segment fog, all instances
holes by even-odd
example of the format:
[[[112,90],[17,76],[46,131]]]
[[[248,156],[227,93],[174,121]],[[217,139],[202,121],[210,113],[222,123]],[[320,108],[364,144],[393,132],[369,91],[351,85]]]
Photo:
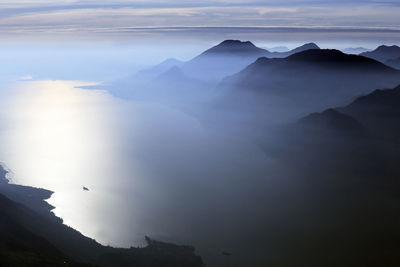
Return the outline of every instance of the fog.
[[[5,163],[12,172],[12,182],[49,189],[56,192],[48,202],[56,207],[54,211],[65,223],[104,244],[127,247],[143,245],[143,237],[147,235],[160,240],[193,245],[209,266],[265,266],[269,264],[292,266],[295,261],[301,266],[320,266],[325,257],[332,257],[341,249],[347,253],[357,246],[354,257],[348,256],[350,262],[359,261],[358,250],[365,251],[357,227],[368,218],[381,215],[380,207],[386,207],[387,199],[375,191],[380,167],[370,166],[378,175],[368,173],[368,168],[359,167],[376,161],[379,154],[392,158],[397,152],[386,153],[386,147],[375,154],[376,141],[354,133],[352,121],[339,116],[339,127],[332,129],[330,124],[319,124],[337,113],[323,113],[322,118],[302,120],[307,114],[339,106],[346,106],[359,96],[367,94],[378,88],[389,88],[400,84],[400,72],[364,58],[350,58],[334,51],[334,58],[289,59],[269,60],[261,75],[255,61],[260,57],[251,53],[239,57],[231,56],[228,64],[236,67],[226,68],[226,62],[220,56],[191,61],[201,47],[184,47],[180,58],[176,48],[170,47],[165,51],[145,50],[145,55],[153,55],[148,62],[139,59],[142,47],[123,50],[80,48],[65,48],[52,52],[44,48],[34,51],[13,50],[18,56],[2,78],[0,108],[0,161]],[[173,64],[166,69],[147,69],[164,59],[177,56],[185,62]],[[145,78],[139,69],[158,72]],[[381,220],[371,226],[372,231],[381,230]],[[12,54],[1,53],[3,59],[10,60]],[[372,240],[380,242],[388,231]],[[373,199],[374,209],[363,201]],[[326,262],[325,266],[335,266],[339,261]],[[393,165],[388,176],[398,173]],[[386,214],[397,216],[390,207]],[[212,69],[224,68],[220,73]],[[366,77],[366,71],[374,74]]]

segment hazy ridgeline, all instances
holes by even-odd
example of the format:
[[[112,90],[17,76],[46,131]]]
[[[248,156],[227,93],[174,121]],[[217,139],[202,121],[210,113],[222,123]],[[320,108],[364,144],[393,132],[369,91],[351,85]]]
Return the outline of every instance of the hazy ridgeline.
[[[51,189],[56,192],[52,202],[56,207],[55,212],[79,230],[101,242],[127,246],[142,239],[144,234],[163,240],[194,245],[208,266],[398,266],[400,262],[398,240],[400,232],[397,223],[399,218],[398,179],[400,170],[397,163],[400,131],[397,126],[400,120],[399,97],[400,70],[385,65],[400,58],[400,52],[390,50],[390,58],[382,57],[349,55],[336,50],[319,49],[315,44],[309,44],[288,52],[272,52],[256,47],[252,43],[228,40],[187,61],[170,59],[154,67],[130,74],[127,70],[99,85],[55,82],[22,82],[24,89],[17,93],[4,93],[3,107],[13,109],[1,113],[3,126],[0,140],[7,151],[0,153],[2,161],[6,162],[15,173],[15,181]],[[60,152],[69,146],[36,148],[50,139],[30,135],[38,122],[55,136],[62,132],[54,144],[68,140],[70,135],[85,132],[88,136],[72,135],[79,138],[67,156]],[[62,163],[45,173],[32,166],[44,168],[48,162],[43,158],[61,155]],[[64,108],[52,117],[47,115],[57,109],[47,106],[53,102],[44,96],[61,97],[67,102],[56,102]],[[68,120],[81,118],[80,125],[73,129]],[[67,170],[71,170],[60,180],[51,176]],[[88,89],[103,89],[108,92],[76,89],[79,84]],[[49,125],[55,121],[58,131],[51,132]],[[80,185],[88,186],[91,191],[82,193]],[[27,138],[36,144],[18,143]],[[23,154],[26,145],[32,152]],[[32,106],[26,107],[30,99],[34,99]],[[37,116],[38,106],[45,107]],[[84,213],[86,220],[77,220]],[[381,92],[375,89],[393,88]]]

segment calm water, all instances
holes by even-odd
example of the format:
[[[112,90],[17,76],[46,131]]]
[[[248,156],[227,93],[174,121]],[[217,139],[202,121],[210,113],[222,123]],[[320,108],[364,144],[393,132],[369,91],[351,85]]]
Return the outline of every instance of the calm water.
[[[247,141],[210,130],[193,117],[174,109],[150,103],[131,102],[115,98],[104,91],[80,89],[76,87],[94,83],[74,81],[24,81],[3,86],[1,101],[0,158],[13,172],[13,182],[20,184],[46,188],[56,192],[49,202],[56,207],[55,213],[69,225],[104,244],[120,246],[142,245],[144,234],[164,240],[195,245],[206,259],[226,251],[239,251],[245,247],[238,232],[246,232],[246,227],[251,227],[251,197],[262,179],[265,183],[264,173],[267,159],[258,147]],[[89,191],[81,190],[84,185]]]

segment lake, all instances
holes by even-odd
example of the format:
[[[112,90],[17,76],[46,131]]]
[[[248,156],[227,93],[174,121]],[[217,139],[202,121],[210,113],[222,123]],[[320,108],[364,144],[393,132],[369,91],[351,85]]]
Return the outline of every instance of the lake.
[[[54,212],[68,225],[104,244],[127,247],[144,245],[144,235],[165,241],[194,245],[207,262],[225,262],[222,250],[245,256],[247,246],[243,238],[257,223],[258,195],[264,194],[262,187],[275,180],[265,174],[270,160],[258,146],[246,139],[206,126],[195,117],[165,105],[146,102],[129,101],[113,97],[105,91],[80,89],[79,86],[96,85],[96,82],[74,81],[31,80],[11,82],[2,85],[0,111],[0,159],[12,171],[11,178],[14,183],[50,189],[55,192],[49,201],[55,208]]]

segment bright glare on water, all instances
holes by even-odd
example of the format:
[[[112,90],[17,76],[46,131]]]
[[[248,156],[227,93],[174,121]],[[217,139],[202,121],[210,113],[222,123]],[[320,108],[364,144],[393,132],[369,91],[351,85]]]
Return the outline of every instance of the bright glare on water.
[[[13,171],[13,182],[48,189],[56,192],[48,202],[56,207],[54,211],[67,224],[102,243],[118,246],[141,245],[145,234],[156,238],[195,245],[201,252],[204,247],[217,253],[233,244],[240,244],[240,240],[235,240],[235,233],[243,227],[241,211],[248,210],[248,200],[253,186],[257,187],[257,173],[263,172],[266,159],[261,150],[249,142],[207,129],[198,120],[178,110],[155,104],[127,101],[116,98],[101,90],[85,90],[76,87],[95,83],[73,81],[23,81],[8,86],[1,101],[0,159]],[[84,191],[82,187],[87,187],[90,191]]]

